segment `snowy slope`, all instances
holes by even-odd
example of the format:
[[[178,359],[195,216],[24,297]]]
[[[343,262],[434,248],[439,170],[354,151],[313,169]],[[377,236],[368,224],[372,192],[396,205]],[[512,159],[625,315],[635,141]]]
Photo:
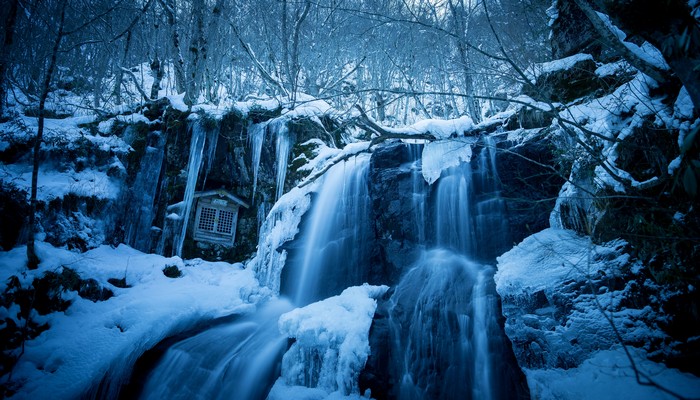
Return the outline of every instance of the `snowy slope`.
[[[139,252],[123,245],[116,248],[102,246],[82,254],[54,248],[44,243],[38,243],[38,255],[44,260],[37,271],[25,271],[25,247],[20,247],[0,254],[0,280],[4,285],[11,274],[20,276],[24,286],[29,285],[32,278],[48,271],[60,271],[63,265],[68,266],[84,277],[91,277],[114,292],[114,297],[102,302],[94,302],[81,298],[74,292],[64,293],[64,298],[73,300],[73,304],[63,313],[58,312],[43,316],[33,315],[37,321],[50,323],[51,328],[26,344],[25,352],[12,374],[11,387],[19,391],[12,399],[71,399],[80,397],[108,371],[115,379],[128,373],[132,365],[140,355],[166,337],[190,328],[199,321],[253,310],[258,287],[251,271],[242,269],[241,265],[206,262],[198,259],[183,261],[177,257],[169,258]],[[171,265],[177,266],[184,275],[180,278],[172,279],[165,276],[161,269]],[[124,278],[131,288],[117,288],[106,282],[108,278]],[[0,308],[1,317],[12,317],[11,310]]]

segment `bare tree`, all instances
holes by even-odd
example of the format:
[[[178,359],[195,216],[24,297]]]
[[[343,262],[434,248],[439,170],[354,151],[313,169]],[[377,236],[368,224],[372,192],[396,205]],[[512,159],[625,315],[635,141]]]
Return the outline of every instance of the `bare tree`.
[[[43,140],[45,113],[45,106],[57,61],[60,46],[65,34],[64,29],[65,16],[68,0],[62,0],[60,4],[58,28],[55,38],[48,67],[44,77],[41,95],[39,99],[37,135],[34,140],[33,151],[33,165],[31,183],[30,202],[29,225],[29,235],[27,245],[27,267],[30,269],[36,269],[40,261],[36,253],[35,246],[35,240],[36,218],[37,207],[38,177],[41,145]]]

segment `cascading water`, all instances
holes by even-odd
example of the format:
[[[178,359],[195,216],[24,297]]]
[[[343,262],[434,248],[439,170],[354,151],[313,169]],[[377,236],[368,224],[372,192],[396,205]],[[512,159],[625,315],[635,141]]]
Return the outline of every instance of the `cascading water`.
[[[412,194],[412,207],[414,211],[414,218],[416,229],[416,237],[420,243],[425,243],[426,238],[425,231],[425,224],[426,202],[427,194],[425,188],[424,180],[421,169],[422,165],[421,153],[423,149],[423,145],[411,144],[409,147],[409,155],[412,163],[411,168],[411,176],[413,193]]]
[[[393,341],[393,365],[398,387],[395,391],[396,397],[403,400],[414,399],[492,399],[487,336],[498,328],[487,316],[483,286],[484,274],[489,272],[482,266],[448,249],[427,250],[412,269],[403,277],[390,301],[391,312],[390,317]]]
[[[212,328],[194,336],[177,343],[169,349],[163,359],[151,373],[142,393],[141,399],[264,399],[271,386],[279,374],[278,361],[286,347],[287,338],[281,336],[277,327],[277,321],[282,313],[289,311],[293,308],[287,300],[274,300],[269,302],[254,314],[243,317],[236,322]]]
[[[346,287],[363,283],[363,273],[367,269],[372,238],[370,207],[368,188],[369,155],[361,155],[335,166],[325,174],[322,189],[315,200],[311,214],[301,238],[300,252],[285,269],[287,278],[283,290],[291,296],[295,304],[304,305],[341,292]]]
[[[506,360],[512,359],[498,320],[498,302],[493,285],[493,268],[472,260],[492,256],[490,249],[498,247],[505,238],[502,230],[494,229],[505,224],[506,218],[502,201],[498,197],[498,181],[495,166],[495,144],[488,138],[475,170],[468,162],[444,170],[436,188],[434,203],[435,225],[433,230],[436,249],[425,251],[422,256],[402,278],[389,301],[389,320],[391,343],[391,363],[389,372],[394,383],[392,397],[404,400],[433,399],[477,399],[482,400],[520,398],[522,393],[519,377],[511,369]]]
[[[280,361],[288,339],[278,331],[277,322],[281,314],[292,309],[292,304],[285,300],[272,300],[259,311],[231,324],[213,328],[173,345],[151,373],[142,393],[142,398],[185,398],[206,399],[233,398],[242,400],[251,399],[264,399],[272,384],[279,375]],[[294,300],[294,306],[302,306],[326,296],[337,294],[346,287],[362,283],[362,277],[357,274],[369,260],[367,242],[371,241],[369,198],[367,194],[367,175],[369,156],[365,155],[337,164],[326,173],[306,226],[302,228],[299,241],[300,257],[293,257],[287,262],[291,284],[284,286],[283,294]],[[324,280],[323,288],[316,284]],[[263,231],[260,236],[272,233]],[[356,275],[341,276],[351,272]]]

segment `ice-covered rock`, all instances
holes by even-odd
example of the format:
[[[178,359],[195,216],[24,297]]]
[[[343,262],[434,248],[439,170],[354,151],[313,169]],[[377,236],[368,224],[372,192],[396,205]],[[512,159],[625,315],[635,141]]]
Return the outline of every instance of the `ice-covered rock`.
[[[373,286],[365,284],[344,290],[341,294],[283,314],[279,320],[280,331],[296,341],[283,357],[281,382],[277,384],[270,396],[271,399],[287,399],[290,390],[309,391],[298,387],[311,388],[313,392],[331,393],[338,392],[342,395],[359,394],[358,377],[370,353],[369,340],[369,331],[377,304],[376,299],[380,297],[388,290],[388,286]]]

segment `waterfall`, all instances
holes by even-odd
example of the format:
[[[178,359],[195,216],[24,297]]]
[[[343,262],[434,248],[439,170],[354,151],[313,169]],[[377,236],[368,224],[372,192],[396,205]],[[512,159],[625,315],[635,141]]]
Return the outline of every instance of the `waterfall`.
[[[346,287],[363,283],[362,279],[369,262],[370,245],[372,241],[371,221],[368,185],[369,155],[365,154],[335,165],[324,176],[320,191],[315,200],[307,223],[299,241],[300,252],[287,267],[286,282],[283,292],[287,293],[297,305],[303,305],[339,293]]]
[[[462,163],[443,170],[434,194],[434,242],[438,248],[426,251],[401,279],[389,301],[390,368],[389,373],[394,386],[391,390],[392,397],[403,400],[466,399],[484,400],[518,398],[522,394],[517,374],[513,372],[506,360],[512,359],[512,350],[502,344],[507,341],[499,323],[498,301],[493,283],[494,268],[474,260],[494,258],[494,251],[504,244],[507,224],[504,204],[499,195],[499,183],[495,159],[495,144],[491,138],[486,138],[478,159],[473,163]]]
[[[422,155],[423,145],[415,144],[409,144],[409,155],[411,162],[412,198],[412,208],[414,211],[414,217],[416,228],[416,237],[420,243],[424,243],[426,239],[425,229],[426,207],[427,192],[424,178],[422,174]]]
[[[426,251],[422,257],[402,279],[390,300],[390,324],[392,331],[393,372],[398,382],[397,398],[404,400],[413,399],[471,399],[492,400],[487,336],[497,325],[495,319],[488,316],[485,305],[487,301],[483,287],[485,267],[449,250],[435,249]]]
[[[213,328],[173,345],[150,374],[142,394],[145,399],[171,398],[176,399],[215,399],[234,398],[242,400],[264,399],[273,383],[280,375],[280,365],[288,338],[280,333],[277,323],[281,315],[293,308],[289,300],[271,300],[259,310],[232,323]],[[330,295],[337,294],[348,286],[362,283],[359,275],[369,260],[368,242],[371,242],[370,215],[367,182],[369,155],[361,155],[333,166],[324,176],[318,193],[296,245],[300,251],[288,260],[285,252],[280,253],[291,282],[282,293],[294,300],[294,306],[302,306]],[[279,228],[273,221],[268,219],[272,230]],[[260,234],[273,236],[281,233],[264,232]],[[283,216],[276,213],[269,218],[277,219]],[[297,200],[295,206],[303,208]]]
[[[151,251],[151,229],[154,218],[154,203],[158,187],[158,182],[163,163],[165,138],[160,133],[151,133],[151,139],[153,146],[147,146],[141,162],[139,171],[129,192],[128,208],[125,224],[125,242],[133,248],[146,252]]]
[[[141,399],[184,399],[264,399],[272,384],[279,374],[279,360],[286,347],[287,339],[278,332],[277,321],[282,313],[292,310],[291,304],[284,300],[275,300],[269,302],[255,313],[242,317],[238,321],[209,329],[199,334],[179,342],[170,348],[156,367],[150,374],[141,394]]]
[[[191,209],[194,198],[194,194],[202,163],[205,142],[206,140],[206,132],[199,123],[195,122],[192,126],[191,135],[190,149],[187,170],[187,178],[185,191],[182,205],[180,209],[181,211],[179,215],[182,223],[179,235],[176,236],[175,255],[181,256],[184,242],[186,236]]]

